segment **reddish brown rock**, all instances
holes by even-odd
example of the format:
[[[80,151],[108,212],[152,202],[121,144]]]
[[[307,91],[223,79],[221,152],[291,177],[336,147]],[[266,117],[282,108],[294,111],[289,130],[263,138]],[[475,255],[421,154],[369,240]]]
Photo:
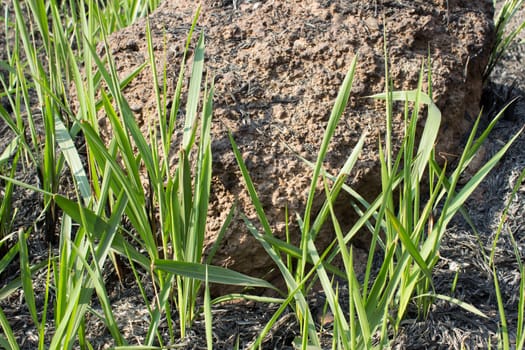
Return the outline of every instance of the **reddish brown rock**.
[[[445,0],[423,1],[410,0],[358,1],[329,0],[287,1],[204,1],[199,26],[206,34],[206,69],[216,80],[215,108],[213,129],[214,175],[206,247],[212,243],[235,198],[239,198],[239,208],[255,221],[255,216],[228,141],[227,130],[231,130],[243,154],[275,234],[283,238],[286,205],[293,223],[297,212],[302,214],[311,176],[308,167],[285,147],[284,142],[306,159],[314,161],[335,97],[354,56],[358,54],[358,68],[349,107],[339,126],[326,161],[326,169],[334,173],[340,168],[359,137],[366,129],[370,131],[362,156],[350,182],[357,191],[369,196],[378,191],[379,183],[377,160],[378,136],[384,133],[385,116],[382,105],[363,97],[384,90],[384,32],[395,89],[412,89],[416,87],[421,65],[430,51],[432,68],[434,98],[443,113],[443,121],[438,148],[444,154],[455,154],[477,113],[482,87],[481,74],[487,62],[494,36],[492,1]],[[166,57],[169,94],[177,75],[187,33],[196,9],[194,0],[168,0],[149,17],[159,66]],[[272,278],[270,258],[247,231],[243,222],[237,216],[222,242],[214,263],[258,277]],[[124,76],[147,59],[146,29],[145,20],[111,36],[110,43],[120,75]],[[156,116],[150,69],[146,69],[124,90],[141,126],[148,126],[147,119]],[[343,224],[348,228],[354,216],[347,199],[343,198],[336,205]],[[330,226],[319,235],[318,245],[323,248],[332,237]],[[294,223],[291,234],[297,242],[299,233]],[[401,134],[401,121],[397,119],[395,134]],[[314,207],[319,208],[322,200],[320,196]]]

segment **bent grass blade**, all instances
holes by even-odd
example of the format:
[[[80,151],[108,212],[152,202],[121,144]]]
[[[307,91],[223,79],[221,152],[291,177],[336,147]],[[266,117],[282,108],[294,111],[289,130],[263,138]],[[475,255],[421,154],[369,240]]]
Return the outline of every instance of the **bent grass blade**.
[[[250,287],[256,287],[267,288],[278,291],[278,289],[268,282],[262,279],[251,277],[241,273],[228,269],[217,266],[205,264],[159,259],[153,262],[153,268],[167,272],[171,274],[184,276],[192,279],[196,279],[205,282],[206,280],[210,283],[214,283]]]

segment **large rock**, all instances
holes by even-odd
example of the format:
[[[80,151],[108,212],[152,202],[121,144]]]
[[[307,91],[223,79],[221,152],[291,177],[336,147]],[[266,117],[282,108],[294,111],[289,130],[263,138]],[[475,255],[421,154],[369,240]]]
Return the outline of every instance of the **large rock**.
[[[363,97],[384,90],[384,32],[386,37],[392,77],[396,89],[415,89],[422,63],[430,52],[432,65],[434,98],[443,113],[443,121],[438,148],[443,155],[454,155],[478,112],[482,86],[481,75],[491,50],[494,37],[492,0],[447,0],[395,0],[373,1],[368,0],[246,1],[220,1],[204,0],[199,25],[206,34],[206,67],[216,81],[213,131],[213,196],[209,212],[207,247],[212,244],[234,200],[238,197],[240,209],[254,220],[255,215],[236,164],[227,135],[227,129],[232,131],[250,171],[275,234],[284,237],[285,209],[287,205],[291,222],[295,222],[295,213],[302,213],[310,182],[311,171],[285,144],[307,159],[314,161],[336,95],[354,55],[358,54],[358,67],[349,107],[338,128],[326,162],[326,169],[335,173],[342,165],[359,137],[366,130],[370,131],[362,157],[349,182],[359,192],[371,197],[379,188],[377,138],[384,132],[385,120],[384,105]],[[159,65],[166,56],[169,95],[177,75],[187,33],[196,9],[193,0],[168,0],[149,17]],[[248,233],[243,222],[237,216],[222,242],[214,263],[256,276],[271,278],[271,261],[263,249]],[[110,37],[110,43],[120,75],[124,76],[148,59],[145,36],[146,22],[142,20]],[[147,68],[124,90],[140,124],[146,128],[148,119],[156,115],[151,73]],[[344,226],[350,225],[354,217],[348,201],[343,197],[336,206]],[[319,247],[325,246],[332,237],[328,224],[319,237]],[[292,236],[296,242],[300,231],[292,223]],[[402,122],[398,119],[395,126],[395,135],[401,134]],[[323,199],[320,195],[314,206],[319,209]]]

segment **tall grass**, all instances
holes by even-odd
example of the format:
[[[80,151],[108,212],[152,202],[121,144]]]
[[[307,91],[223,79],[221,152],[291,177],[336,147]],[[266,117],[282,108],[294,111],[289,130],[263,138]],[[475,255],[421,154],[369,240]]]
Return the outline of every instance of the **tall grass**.
[[[448,223],[483,179],[496,164],[519,135],[515,135],[458,193],[455,187],[462,173],[502,114],[495,118],[479,138],[475,139],[478,123],[475,124],[456,170],[448,178],[435,159],[433,151],[442,115],[427,94],[421,92],[422,74],[418,89],[411,91],[388,91],[372,97],[387,100],[387,111],[393,111],[394,100],[405,103],[405,136],[399,153],[386,153],[379,144],[382,192],[372,203],[368,203],[352,189],[344,185],[344,180],[351,171],[361,150],[363,138],[358,142],[338,176],[329,176],[321,169],[325,151],[348,99],[355,67],[354,62],[336,100],[316,164],[310,193],[314,193],[317,183],[316,177],[322,177],[325,186],[326,202],[315,219],[306,205],[304,217],[299,218],[302,240],[299,247],[294,248],[274,237],[243,161],[232,139],[237,160],[264,231],[260,234],[247,219],[248,227],[274,260],[287,283],[288,295],[293,292],[296,303],[293,307],[303,331],[298,341],[302,348],[310,346],[320,347],[310,312],[303,302],[309,291],[298,286],[305,286],[305,278],[318,278],[326,295],[329,308],[335,317],[334,342],[337,349],[372,348],[374,336],[381,346],[388,346],[390,329],[397,329],[404,318],[410,303],[415,303],[423,318],[428,313],[434,297],[456,303],[471,312],[486,317],[476,308],[449,297],[436,294],[433,288],[432,270],[438,260],[440,244]],[[364,206],[360,219],[347,233],[342,231],[332,206],[341,189],[345,190]],[[352,248],[347,247],[354,235],[370,227],[371,245],[364,279],[358,280],[353,267]],[[330,276],[335,268],[329,264],[337,255],[343,260],[344,268],[335,274],[343,277],[349,286],[349,309],[345,310],[336,296],[340,293],[333,285]],[[329,214],[337,237],[326,251],[318,252],[315,242],[316,235]],[[416,129],[421,104],[429,105],[420,145],[416,147]],[[294,280],[281,255],[297,260],[298,271]],[[381,249],[379,271],[373,270],[376,249]],[[430,183],[427,194],[422,192],[423,174],[428,176]],[[331,189],[327,182],[328,177],[334,181]],[[306,273],[307,262],[314,266]],[[411,112],[409,102],[414,104]],[[392,118],[392,114],[387,113],[387,118]],[[315,223],[308,227],[310,221]]]
[[[24,54],[35,58],[30,62],[34,67],[30,74],[36,76],[34,85],[40,89],[38,95],[45,99],[44,110],[51,111],[43,132],[50,147],[35,149],[29,145],[38,145],[37,122],[29,116],[29,125],[35,140],[23,144],[29,155],[34,156],[38,169],[51,169],[42,178],[53,177],[55,185],[48,184],[40,189],[6,177],[10,188],[14,183],[44,194],[47,208],[54,208],[55,203],[62,211],[58,255],[50,258],[48,265],[57,294],[54,312],[56,329],[50,343],[50,348],[73,348],[77,342],[83,348],[91,347],[85,333],[85,316],[94,293],[103,307],[103,319],[117,346],[127,346],[118,328],[103,281],[103,267],[108,256],[116,266],[115,254],[120,254],[129,260],[135,273],[139,267],[151,273],[151,282],[156,292],[153,296],[142,295],[152,320],[144,343],[151,346],[156,342],[161,346],[164,341],[158,330],[162,315],[170,315],[174,303],[179,315],[180,337],[184,337],[195,316],[197,295],[203,280],[216,283],[227,283],[272,288],[269,283],[213,266],[205,267],[201,264],[211,177],[211,148],[210,131],[213,84],[206,88],[202,102],[202,119],[197,114],[203,75],[204,37],[202,33],[193,54],[193,66],[188,93],[182,141],[174,139],[175,125],[181,103],[183,82],[186,77],[184,56],[175,95],[166,97],[167,83],[164,65],[163,82],[153,81],[158,103],[158,120],[152,123],[146,137],[141,133],[122,91],[123,86],[147,65],[142,65],[130,76],[120,82],[111,56],[100,58],[95,49],[96,38],[100,38],[108,49],[106,37],[115,24],[90,1],[87,14],[83,5],[78,7],[78,22],[83,31],[73,32],[72,39],[82,43],[85,71],[83,76],[75,54],[67,44],[67,31],[61,25],[57,4],[52,1],[50,9],[54,33],[42,23],[39,28],[49,39],[49,51],[44,56],[58,57],[55,70],[48,72],[38,59],[35,47],[29,44],[35,39],[26,34]],[[24,243],[29,233],[19,236],[18,248],[23,259],[21,284],[38,330],[45,323],[38,319],[27,253]],[[76,185],[77,201],[57,195],[59,177],[66,162]],[[97,115],[101,110],[108,118],[114,133],[114,139],[107,145],[97,130]],[[87,145],[89,173],[85,171],[73,139],[81,130]],[[79,111],[76,115],[64,99],[68,76],[76,89]],[[146,31],[150,54],[149,67],[157,78],[149,25]],[[168,151],[177,140],[180,144],[176,165],[170,164]],[[44,3],[29,3],[34,17],[48,15],[41,7]],[[124,214],[133,229],[130,236],[120,225]],[[17,135],[22,133],[6,111],[3,115]],[[197,12],[186,43],[187,54],[198,16]],[[23,9],[17,4],[17,28],[22,26]],[[170,344],[175,340],[174,324],[169,317]],[[56,81],[64,96],[54,93],[58,89],[48,87],[50,80]],[[22,95],[30,96],[29,84],[23,81]],[[57,73],[67,70],[60,68],[64,62],[71,63],[65,77]],[[174,106],[168,113],[167,100],[171,98]],[[141,180],[142,170],[147,174],[147,185]],[[26,79],[21,69],[15,79]],[[102,81],[107,87],[107,92],[100,90]],[[60,222],[57,217],[52,216],[52,223]],[[42,152],[43,165],[37,163]],[[12,156],[10,147],[4,157]],[[55,145],[59,146],[60,153],[55,153]],[[161,141],[159,153],[158,143],[159,132]],[[136,281],[144,292],[141,280]],[[188,278],[180,270],[190,273]]]
[[[179,314],[180,337],[184,337],[195,316],[197,295],[204,275],[210,281],[215,282],[223,278],[243,276],[230,274],[224,269],[201,266],[211,181],[211,141],[210,137],[213,85],[205,89],[202,101],[202,117],[198,119],[198,108],[203,72],[204,50],[204,37],[201,33],[193,54],[193,64],[188,92],[182,140],[175,140],[175,121],[181,101],[182,82],[184,78],[185,57],[181,63],[181,71],[172,104],[171,115],[167,115],[165,96],[167,80],[160,84],[154,79],[154,87],[163,86],[163,91],[157,90],[158,120],[154,121],[147,133],[149,140],[141,133],[120,87],[115,68],[109,57],[109,71],[92,48],[92,55],[100,73],[109,90],[111,98],[103,93],[103,105],[115,135],[114,139],[108,148],[91,125],[85,122],[81,125],[89,147],[94,156],[94,164],[99,176],[108,184],[105,192],[101,192],[101,198],[123,191],[129,200],[125,213],[133,228],[133,241],[147,252],[147,265],[140,261],[142,267],[148,269],[152,266],[151,276],[156,292],[154,300],[146,300],[152,319],[145,343],[151,346],[156,339],[160,341],[160,337],[157,333],[161,315],[171,313],[171,294],[176,293],[175,306]],[[174,142],[180,142],[176,165],[170,164],[168,151]],[[187,40],[187,52],[198,16],[197,12]],[[138,254],[137,248],[127,247],[126,255],[130,260],[134,260],[131,250]],[[150,56],[150,67],[153,71],[153,76],[157,76],[154,58]],[[152,50],[149,26],[146,31],[151,56]],[[147,173],[147,185],[141,181],[141,170]],[[171,343],[174,341],[174,333],[170,322]],[[256,284],[270,286],[266,282],[259,280]],[[178,271],[191,271],[189,276]],[[157,134],[160,130],[160,148]],[[163,125],[170,125],[166,132]],[[110,102],[115,100],[116,108]],[[252,284],[256,279],[248,279]],[[200,123],[200,132],[197,140]]]
[[[506,0],[497,14],[495,20],[496,40],[487,66],[483,74],[483,80],[486,81],[496,66],[510,46],[513,44],[518,36],[525,27],[525,21],[518,22],[518,26],[514,28],[508,28],[511,21],[523,7],[523,0]],[[494,0],[494,6],[496,6],[496,0]]]
[[[29,265],[30,259],[26,243],[32,232],[21,229],[17,243],[3,256],[0,272],[19,254],[21,276],[1,289],[2,298],[6,297],[18,288],[22,288],[31,316],[40,336],[39,348],[72,348],[76,343],[87,349],[90,345],[85,337],[84,322],[91,295],[95,290],[105,311],[105,321],[116,343],[120,345],[125,344],[116,326],[102,280],[102,269],[111,246],[118,246],[113,241],[128,199],[120,194],[115,198],[112,212],[107,219],[103,212],[105,202],[96,203],[91,196],[91,186],[72,140],[80,129],[72,112],[67,93],[72,76],[80,91],[88,91],[78,99],[91,108],[80,114],[95,120],[97,110],[94,101],[94,89],[84,89],[80,66],[84,64],[91,66],[90,61],[81,61],[71,47],[71,43],[87,48],[97,41],[97,31],[113,19],[107,12],[101,13],[97,3],[69,3],[69,18],[64,18],[57,2],[36,1],[13,1],[14,21],[5,13],[5,25],[6,37],[10,37],[8,33],[14,32],[14,47],[8,53],[8,76],[2,82],[14,118],[2,106],[0,115],[17,137],[4,153],[4,157],[14,155],[10,177],[14,178],[20,153],[30,162],[25,167],[33,165],[39,178],[39,188],[24,185],[40,192],[44,195],[43,209],[48,240],[54,240],[55,224],[60,223],[59,252],[57,256],[50,256],[49,263]],[[93,211],[83,210],[77,203],[57,195],[65,162],[67,162],[76,184],[80,203],[89,204]],[[53,285],[48,277],[44,303],[44,311],[41,315],[37,310],[35,294],[32,284],[32,274],[47,266],[48,276],[53,276]],[[13,181],[8,181],[2,201],[2,226],[4,234],[12,224],[11,218],[5,219],[13,211],[10,207]],[[56,290],[56,300],[53,306],[55,331],[49,343],[45,343],[47,309],[49,305],[49,288]],[[7,337],[1,339],[6,348],[18,348],[11,330],[2,312],[2,327]],[[60,219],[57,203],[64,212],[68,212],[83,225],[78,230],[73,228],[71,216],[65,215]],[[97,80],[88,75],[89,84],[96,84]],[[118,23],[125,25],[130,23],[121,18]],[[119,28],[112,24],[112,30]]]
[[[358,57],[353,60],[334,105],[315,164],[305,211],[297,216],[301,238],[298,247],[275,237],[235,142],[230,134],[232,147],[262,229],[243,216],[247,228],[274,262],[286,283],[283,291],[262,280],[210,264],[216,245],[204,261],[203,249],[212,177],[211,133],[214,88],[213,77],[204,76],[204,33],[199,34],[195,47],[191,47],[199,9],[188,34],[174,94],[168,97],[166,65],[156,66],[149,23],[145,29],[149,52],[149,60],[121,80],[111,56],[100,57],[95,48],[100,42],[109,53],[107,35],[148,13],[158,5],[158,1],[119,0],[100,8],[95,0],[65,2],[28,0],[13,3],[14,21],[5,13],[4,31],[14,30],[14,47],[8,48],[5,77],[0,77],[1,86],[11,112],[0,105],[0,116],[16,135],[0,156],[0,178],[5,184],[0,205],[0,274],[18,260],[20,275],[0,289],[0,301],[20,289],[39,337],[38,349],[93,349],[86,324],[87,316],[98,318],[106,327],[115,348],[168,348],[184,337],[201,309],[197,298],[204,293],[203,309],[208,349],[213,347],[212,304],[241,296],[280,305],[250,347],[258,348],[281,315],[290,307],[301,329],[293,344],[300,349],[319,349],[323,341],[307,300],[313,284],[319,282],[327,298],[327,307],[334,316],[332,349],[387,347],[391,338],[413,304],[422,318],[427,315],[435,297],[460,304],[471,312],[484,316],[474,307],[433,291],[432,270],[439,258],[439,247],[448,223],[516,139],[516,135],[461,188],[457,186],[459,178],[503,113],[499,115],[479,134],[477,120],[455,171],[440,167],[433,152],[441,120],[440,112],[433,103],[431,90],[421,91],[425,75],[421,73],[418,88],[413,91],[391,91],[387,69],[385,92],[371,97],[385,100],[386,133],[378,146],[381,164],[381,194],[369,203],[344,182],[357,162],[367,135],[360,137],[338,174],[328,174],[323,167],[329,144],[350,97]],[[147,334],[140,344],[130,345],[118,325],[104,280],[111,262],[116,270],[124,259],[129,265],[149,316]],[[31,229],[14,227],[13,187],[21,186],[43,194],[42,208],[50,241],[58,233],[57,251],[51,251],[47,260],[34,264],[28,248],[33,234]],[[151,69],[158,110],[145,135],[139,128],[122,90],[142,69]],[[272,298],[233,295],[211,300],[209,290],[211,282],[276,290],[280,297]],[[342,190],[352,196],[359,219],[347,232],[343,232],[333,205]],[[371,245],[364,276],[356,276],[351,240],[358,234],[369,234]],[[0,347],[18,350],[20,340],[0,307]],[[405,132],[397,154],[392,147],[393,110],[401,102]],[[324,224],[332,224],[336,237],[322,252],[315,239]],[[19,167],[33,167],[40,181],[34,186],[15,179]],[[511,346],[499,287],[496,283],[502,331],[500,336],[505,349]],[[99,133],[97,119],[99,112],[107,116],[114,138],[108,142]],[[498,34],[520,4],[509,0],[498,20]],[[60,178],[71,175],[75,188],[72,198],[60,194]],[[525,298],[520,298],[517,345],[524,347],[523,306]],[[34,285],[35,273],[44,271],[47,279],[42,299]],[[323,184],[325,202],[317,214],[312,210],[319,183]],[[340,283],[348,285],[348,300],[342,303]],[[509,46],[508,38],[495,50],[495,59]],[[418,144],[416,136],[417,126],[424,116],[424,129]],[[234,204],[218,236],[223,235],[233,215]],[[77,143],[85,140],[86,156],[83,161]],[[90,306],[94,299],[101,305],[102,313],[93,312]],[[523,278],[520,253],[516,248],[516,259]],[[191,72],[184,71],[191,50]],[[177,125],[183,125],[182,137],[176,138]],[[168,335],[162,333],[163,319],[167,325]],[[75,102],[71,101],[70,86],[75,90]],[[146,282],[152,286],[153,294],[147,292]],[[183,109],[184,121],[176,122]],[[178,144],[175,157],[169,151]],[[429,87],[432,79],[430,72],[426,76]],[[342,266],[334,266],[335,259],[342,261]]]
[[[523,264],[523,255],[516,240],[512,231],[508,230],[504,231],[505,223],[508,218],[508,212],[525,178],[525,169],[524,168],[516,179],[506,205],[503,211],[496,231],[494,237],[488,263],[492,270],[493,276],[494,288],[496,296],[499,316],[499,336],[502,346],[505,350],[514,348],[519,349],[523,349],[525,345],[525,272]],[[498,279],[497,266],[494,258],[497,246],[501,238],[501,233],[506,233],[513,249],[516,261],[517,272],[520,278],[519,289],[518,307],[515,327],[516,331],[514,338],[511,338],[510,326],[507,319],[508,317],[504,307],[505,303],[503,299]]]

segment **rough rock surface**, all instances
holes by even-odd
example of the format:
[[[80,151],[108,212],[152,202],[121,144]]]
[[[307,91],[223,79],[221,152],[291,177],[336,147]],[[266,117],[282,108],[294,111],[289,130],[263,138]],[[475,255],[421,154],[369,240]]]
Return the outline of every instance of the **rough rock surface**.
[[[311,176],[309,169],[285,144],[305,158],[314,161],[335,97],[354,56],[358,53],[358,67],[349,107],[338,128],[326,161],[326,170],[336,173],[362,133],[369,132],[363,154],[349,182],[360,193],[371,197],[378,189],[377,145],[385,123],[383,105],[364,97],[384,90],[384,32],[395,89],[415,89],[422,63],[430,52],[433,77],[433,96],[444,117],[438,148],[444,155],[455,155],[479,108],[482,85],[481,74],[487,62],[494,36],[492,1],[448,0],[419,1],[414,0],[354,1],[333,0],[281,1],[218,1],[204,0],[198,25],[206,34],[206,67],[216,82],[213,131],[214,175],[206,245],[211,246],[234,200],[238,197],[240,209],[255,221],[255,214],[242,182],[226,132],[231,131],[243,154],[275,234],[284,237],[285,205],[293,223],[296,213],[302,214]],[[172,95],[171,87],[177,76],[187,33],[196,9],[195,2],[188,0],[168,0],[149,17],[159,66],[167,61],[168,96]],[[248,233],[243,222],[237,217],[230,227],[216,256],[215,263],[259,277],[272,278],[270,258]],[[120,74],[124,76],[148,59],[145,20],[110,36],[110,46]],[[147,68],[126,88],[125,93],[145,133],[150,118],[156,115],[151,72]],[[343,198],[337,206],[343,225],[350,225],[353,216],[347,200]],[[325,246],[332,236],[329,226],[319,237],[319,247]],[[399,118],[394,126],[396,136],[402,132],[402,124]],[[292,224],[292,236],[296,242],[298,231]],[[323,199],[320,195],[314,207],[319,209]]]

